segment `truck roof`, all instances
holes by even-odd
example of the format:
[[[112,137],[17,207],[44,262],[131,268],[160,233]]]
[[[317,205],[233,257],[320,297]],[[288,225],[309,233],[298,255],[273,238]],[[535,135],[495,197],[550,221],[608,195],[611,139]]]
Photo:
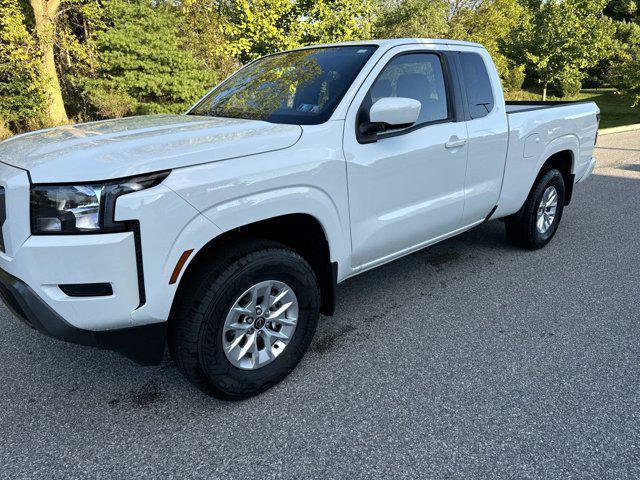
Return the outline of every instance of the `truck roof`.
[[[382,39],[374,40],[352,41],[310,45],[302,48],[308,48],[353,45],[372,45],[390,47],[409,44],[428,44],[451,45],[456,45],[473,47],[484,48],[480,43],[448,39],[416,38],[406,37],[408,38]]]

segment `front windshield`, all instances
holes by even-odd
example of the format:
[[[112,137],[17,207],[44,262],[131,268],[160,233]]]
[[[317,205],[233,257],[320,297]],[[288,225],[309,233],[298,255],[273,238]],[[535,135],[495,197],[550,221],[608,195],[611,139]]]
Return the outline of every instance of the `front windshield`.
[[[277,123],[302,124],[318,124],[327,120],[356,76],[375,50],[376,46],[344,46],[296,50],[263,58],[250,64],[225,81],[211,92],[188,113],[188,114],[262,120]]]

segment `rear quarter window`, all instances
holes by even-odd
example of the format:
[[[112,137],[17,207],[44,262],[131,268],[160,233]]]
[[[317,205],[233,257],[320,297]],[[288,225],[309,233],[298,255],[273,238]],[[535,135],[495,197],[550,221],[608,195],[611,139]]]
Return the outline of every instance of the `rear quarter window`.
[[[479,54],[470,52],[460,52],[459,57],[462,75],[468,103],[469,113],[472,119],[482,118],[487,115],[493,110],[494,104],[494,100],[491,83],[484,60]]]

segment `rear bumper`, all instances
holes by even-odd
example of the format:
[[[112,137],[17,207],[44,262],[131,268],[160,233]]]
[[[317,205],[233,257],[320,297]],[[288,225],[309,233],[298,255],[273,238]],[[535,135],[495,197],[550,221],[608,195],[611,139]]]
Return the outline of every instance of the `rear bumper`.
[[[24,282],[0,269],[0,296],[11,311],[26,324],[44,334],[64,341],[116,351],[142,365],[155,365],[161,362],[164,354],[166,334],[166,322],[145,325],[111,330],[95,331],[78,328],[68,323],[59,315]]]
[[[590,161],[589,162],[583,175],[578,179],[576,183],[579,183],[587,179],[593,172],[596,164],[596,160],[595,157],[591,157]]]

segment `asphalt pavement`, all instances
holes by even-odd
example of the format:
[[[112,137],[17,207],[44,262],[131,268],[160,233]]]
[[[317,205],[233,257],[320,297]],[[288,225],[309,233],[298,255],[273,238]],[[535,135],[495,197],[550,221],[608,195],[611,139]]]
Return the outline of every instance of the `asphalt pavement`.
[[[501,222],[490,222],[463,235],[344,282],[338,287],[339,301],[335,317],[323,318],[311,350],[289,378],[263,395],[234,404],[211,399],[189,385],[168,358],[160,367],[140,367],[114,353],[62,343],[28,330],[0,306],[0,478],[15,479],[170,479],[372,478],[497,479],[640,479],[640,131],[600,137],[595,175],[577,187],[555,239],[543,251],[521,251],[506,243]]]

